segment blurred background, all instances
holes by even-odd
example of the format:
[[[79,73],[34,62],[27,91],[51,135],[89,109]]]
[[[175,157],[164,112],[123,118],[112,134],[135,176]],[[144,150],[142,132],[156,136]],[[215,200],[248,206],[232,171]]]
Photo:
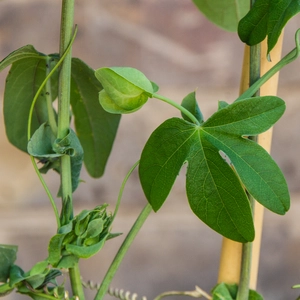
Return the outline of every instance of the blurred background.
[[[138,68],[160,86],[160,93],[180,103],[184,96],[196,89],[198,102],[205,117],[209,117],[217,108],[217,100],[233,101],[238,95],[240,70],[242,62],[243,46],[236,34],[223,31],[205,19],[191,1],[169,0],[88,0],[77,0],[75,11],[75,21],[79,29],[73,49],[73,56],[78,57],[95,69],[106,66],[128,66]],[[128,253],[111,285],[135,292],[150,299],[165,290],[193,290],[196,285],[209,292],[217,280],[221,238],[195,217],[189,209],[184,190],[185,173],[183,169],[164,207],[157,213],[150,216]],[[265,216],[258,287],[258,291],[268,300],[296,299],[300,292],[290,287],[300,283],[300,227],[299,223],[300,203],[300,161],[298,157],[300,146],[300,124],[298,112],[300,107],[300,60],[281,71],[278,95],[287,102],[287,112],[275,126],[272,154],[287,178],[291,194],[291,209],[286,216],[278,216],[266,211]],[[56,224],[50,203],[38,180],[27,155],[15,149],[8,143],[4,131],[3,118],[1,113],[0,141],[0,244],[19,244],[18,263],[24,270],[29,270],[34,263],[47,257],[47,242],[55,234]],[[156,100],[152,100],[135,114],[123,116],[115,144],[103,178],[95,180],[82,171],[83,182],[74,195],[76,214],[84,208],[90,209],[106,201],[113,210],[123,178],[134,163],[138,160],[144,144],[153,130],[168,117],[179,115],[177,111]],[[1,0],[0,5],[0,60],[17,48],[31,43],[40,52],[49,54],[58,52],[61,1],[45,0]],[[146,202],[139,184],[138,175],[134,172],[127,185],[113,231],[127,233]],[[124,236],[109,241],[98,255],[80,264],[84,280],[101,281]],[[300,23],[300,18],[295,16],[286,27],[283,51],[284,55],[294,47],[294,34]],[[54,173],[46,175],[47,182],[55,195],[59,184]],[[2,101],[7,68],[0,75],[0,101]],[[11,294],[8,299],[13,300],[24,299],[21,295]],[[92,299],[93,291],[86,298]]]

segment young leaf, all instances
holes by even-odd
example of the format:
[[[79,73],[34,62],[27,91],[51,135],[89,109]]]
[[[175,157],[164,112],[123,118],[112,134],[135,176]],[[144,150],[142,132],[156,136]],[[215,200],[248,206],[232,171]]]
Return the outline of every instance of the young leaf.
[[[164,203],[183,164],[188,161],[186,184],[188,200],[192,210],[198,217],[214,230],[231,239],[242,242],[254,240],[254,233],[251,210],[244,190],[244,186],[258,201],[274,212],[283,214],[289,209],[289,195],[286,182],[279,168],[266,151],[258,145],[243,136],[255,135],[268,129],[278,120],[285,110],[285,104],[280,98],[271,97],[260,97],[237,101],[219,110],[200,127],[185,120],[175,118],[167,120],[154,131],[147,142],[142,152],[139,169],[139,175],[144,192],[153,209],[157,211]],[[220,151],[229,157],[229,164],[220,156]]]
[[[133,68],[123,67],[114,67],[112,68],[101,68],[95,71],[95,76],[101,83],[104,89],[104,91],[99,92],[99,99],[100,103],[104,109],[111,113],[130,113],[135,111],[142,107],[152,95],[157,88],[157,86],[147,79],[145,75],[138,70]]]
[[[204,121],[202,113],[200,110],[200,109],[196,100],[196,93],[194,92],[192,92],[185,97],[182,102],[181,105],[194,115],[199,122],[202,123]],[[186,120],[190,122],[192,122],[185,114],[181,113],[182,117]]]
[[[98,94],[102,89],[102,87],[98,80],[95,78],[94,71],[83,62],[76,58],[72,58],[71,101],[72,110],[74,115],[76,132],[84,150],[84,162],[88,172],[93,177],[97,178],[103,175],[107,161],[111,151],[118,127],[120,119],[120,115],[112,114],[107,113],[99,104],[98,99]]]
[[[259,43],[263,40],[268,36],[268,54],[276,44],[282,30],[288,21],[295,15],[300,12],[300,5],[299,1],[289,0],[256,0],[252,8],[247,14],[240,22],[238,28],[238,33],[241,40],[249,45],[254,45]]]
[[[221,0],[213,0],[215,1],[207,0],[193,0],[194,3],[203,14],[212,22],[218,26],[226,30],[231,31],[237,31],[238,21],[248,12],[249,8],[249,0],[238,0],[240,1],[229,0],[225,1]]]
[[[7,77],[4,95],[4,119],[7,137],[12,144],[21,150],[26,152],[27,148],[27,126],[30,107],[36,92],[45,78],[46,76],[46,64],[45,60],[46,56],[40,55],[40,58],[33,57],[23,58],[17,61],[14,61]],[[48,115],[45,97],[46,90],[44,90],[36,102],[32,120],[32,131],[34,132],[40,125],[48,120]],[[52,98],[55,99],[57,95],[57,89],[58,73],[56,72],[51,78],[52,88]],[[11,59],[7,61],[13,61]]]
[[[28,153],[33,156],[40,159],[50,159],[60,157],[64,155],[69,155],[71,159],[72,190],[75,191],[78,186],[80,177],[80,173],[82,165],[83,159],[83,150],[81,146],[80,142],[74,131],[70,128],[69,134],[63,139],[57,140],[51,130],[50,126],[46,123],[43,123],[36,131],[28,143]],[[58,167],[57,171],[61,171]]]

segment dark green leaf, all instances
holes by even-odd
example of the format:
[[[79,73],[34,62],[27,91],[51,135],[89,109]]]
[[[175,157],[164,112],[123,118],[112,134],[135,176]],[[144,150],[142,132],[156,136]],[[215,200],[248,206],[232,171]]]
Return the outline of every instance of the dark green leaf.
[[[238,0],[240,1],[230,0],[225,1],[223,0],[213,0],[215,1],[207,0],[193,0],[194,3],[203,14],[212,22],[218,26],[226,30],[231,31],[237,31],[238,21],[249,11],[250,5],[248,0]]]
[[[84,150],[84,162],[88,172],[93,177],[97,178],[103,175],[105,167],[113,145],[121,115],[111,114],[107,113],[99,104],[98,95],[102,87],[98,80],[95,78],[94,71],[85,64],[81,60],[73,58],[72,63],[71,99],[72,110],[75,118],[75,126],[78,137]]]
[[[39,57],[31,57],[25,58],[21,55],[22,60],[14,61],[7,77],[4,95],[4,118],[7,137],[12,144],[21,150],[27,152],[27,126],[30,108],[36,92],[42,83],[46,76],[46,56],[42,55]],[[34,132],[40,125],[48,120],[48,115],[45,98],[46,89],[44,89],[37,101],[34,109],[32,123],[32,132]],[[51,78],[52,90],[52,98],[55,99],[57,95],[57,89],[58,73],[56,72]]]
[[[203,123],[204,119],[197,102],[196,99],[196,94],[197,93],[193,92],[189,94],[183,99],[183,100],[181,104],[183,107],[193,114],[200,123]],[[192,122],[185,114],[181,113],[182,117],[186,120]]]
[[[213,229],[225,236],[231,239],[243,242],[253,240],[254,236],[254,231],[251,211],[247,197],[238,179],[231,168],[223,160],[219,154],[217,149],[204,139],[201,138],[201,128],[180,119],[174,118],[166,121],[153,132],[146,145],[142,153],[139,171],[141,183],[146,196],[155,211],[161,207],[169,193],[179,171],[185,161],[188,161],[187,179],[186,186],[188,199],[193,212],[204,222]]]
[[[14,245],[0,245],[0,282],[6,282],[9,276],[10,269],[11,267],[14,263],[16,259],[16,255],[18,250],[18,247]]]
[[[263,205],[272,211],[279,214],[284,214],[289,208],[289,194],[287,185],[284,177],[281,171],[277,165],[266,151],[254,142],[240,136],[255,135],[267,130],[281,117],[285,109],[285,103],[280,98],[269,96],[238,101],[214,114],[211,118],[207,120],[203,126],[205,138],[211,142],[216,147],[221,150],[229,157],[241,180],[250,194]]]
[[[285,103],[277,97],[258,97],[238,101],[219,110],[200,127],[185,120],[175,118],[167,120],[152,133],[142,152],[139,170],[140,179],[145,195],[155,211],[163,205],[183,164],[188,161],[186,184],[188,200],[193,211],[202,221],[221,234],[232,239],[242,242],[254,240],[254,233],[251,209],[243,187],[260,202],[269,209],[282,215],[289,209],[289,195],[286,182],[279,168],[266,151],[254,142],[249,140],[245,136],[258,134],[268,129],[278,120],[285,110]]]
[[[125,67],[115,67],[111,68],[101,68],[95,71],[96,78],[100,81],[104,89],[104,91],[99,92],[99,99],[100,103],[104,109],[111,113],[131,113],[141,108],[157,89],[157,85],[148,80],[144,74],[137,69]]]
[[[19,266],[15,265],[13,265],[10,270],[10,286],[12,287],[14,286],[25,279],[24,276],[25,273],[24,272]]]
[[[238,29],[238,33],[241,40],[249,45],[254,45],[259,43],[264,40],[267,35],[268,37],[268,54],[276,44],[282,30],[288,21],[295,15],[300,12],[300,2],[293,0],[256,0],[253,6],[246,16],[240,21]]]

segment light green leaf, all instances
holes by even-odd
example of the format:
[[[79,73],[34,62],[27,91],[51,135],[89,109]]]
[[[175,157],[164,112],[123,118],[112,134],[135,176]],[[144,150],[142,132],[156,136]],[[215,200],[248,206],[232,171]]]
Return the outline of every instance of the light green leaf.
[[[268,37],[268,54],[273,48],[277,42],[282,30],[289,20],[298,13],[300,12],[300,5],[299,1],[291,0],[256,0],[252,8],[247,14],[240,22],[238,28],[238,33],[241,40],[249,45],[254,45],[259,43],[264,40],[267,35]]]
[[[135,111],[142,107],[152,95],[157,88],[157,86],[149,80],[146,77],[143,73],[136,69],[127,67],[115,67],[111,68],[101,68],[95,71],[95,76],[101,83],[106,93],[100,91],[99,98],[100,103],[104,109],[112,113],[130,113]]]
[[[18,246],[12,245],[4,245],[0,244],[0,282],[6,282],[9,276],[10,269],[11,267],[14,263],[15,262],[18,249]]]
[[[102,86],[95,77],[94,71],[83,62],[76,58],[72,58],[71,101],[72,110],[74,115],[76,132],[84,150],[84,162],[88,172],[93,177],[97,178],[103,175],[107,161],[113,145],[120,119],[120,115],[112,114],[107,113],[99,104],[98,93],[102,90]]]
[[[48,262],[45,260],[43,261],[41,261],[35,264],[30,271],[29,274],[31,276],[43,273],[45,273],[45,269],[47,271]]]
[[[225,1],[221,0],[193,0],[194,3],[203,14],[212,22],[223,29],[230,31],[237,31],[238,21],[249,11],[250,5],[248,0],[229,0]]]
[[[104,245],[109,234],[108,232],[99,242],[90,246],[80,246],[72,244],[67,244],[66,246],[66,250],[70,253],[78,257],[83,258],[88,258],[94,255],[99,251],[101,250],[101,249]]]
[[[26,45],[16,50],[11,53],[0,62],[0,72],[8,66],[20,60],[24,59],[33,58],[37,58],[39,59],[44,55],[35,50],[35,48],[31,45]]]

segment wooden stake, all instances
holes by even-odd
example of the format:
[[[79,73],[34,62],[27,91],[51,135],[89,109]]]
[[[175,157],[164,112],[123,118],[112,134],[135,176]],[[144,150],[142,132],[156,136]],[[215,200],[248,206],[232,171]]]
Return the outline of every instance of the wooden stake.
[[[242,244],[223,238],[222,248],[221,252],[219,273],[218,282],[225,282],[230,284],[235,283],[239,284],[241,264]],[[252,259],[251,266],[250,289],[256,289],[259,262],[261,238],[262,233],[263,215],[264,210],[262,205],[255,203],[254,212],[255,238],[252,247]],[[279,38],[278,42],[270,54],[271,62],[268,61],[266,56],[267,50],[267,44],[265,40],[261,44],[261,74],[265,73],[279,61],[281,57],[283,34]],[[241,95],[249,86],[249,48],[247,45],[245,48],[240,90]],[[278,73],[260,88],[260,96],[271,95],[277,95],[278,79],[279,75]],[[258,143],[270,153],[272,137],[272,127],[270,130],[258,136]]]

